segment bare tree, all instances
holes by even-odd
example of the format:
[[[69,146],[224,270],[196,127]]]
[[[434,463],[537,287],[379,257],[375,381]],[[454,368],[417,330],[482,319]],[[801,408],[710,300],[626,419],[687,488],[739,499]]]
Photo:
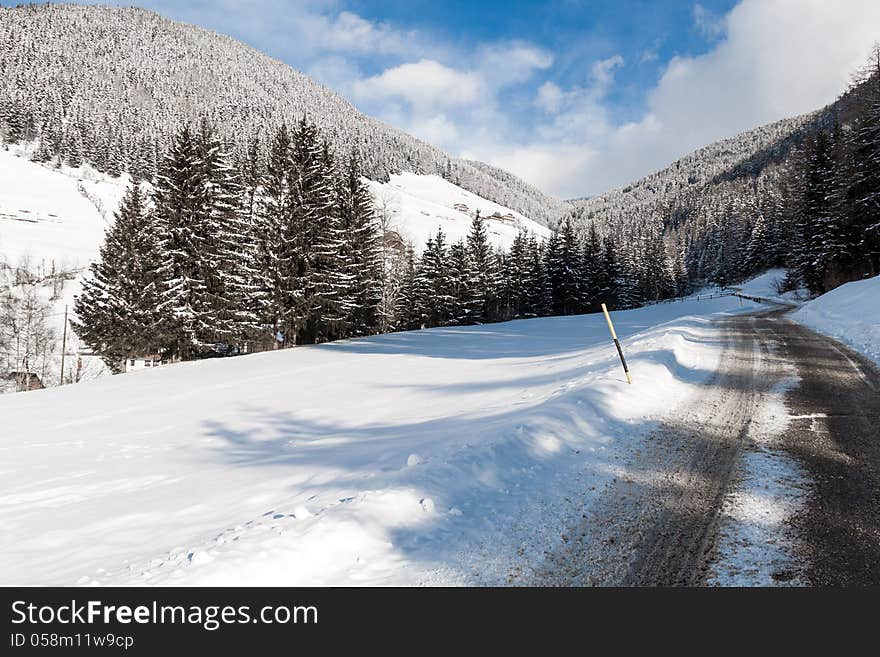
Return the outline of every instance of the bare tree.
[[[56,332],[49,320],[51,313],[51,305],[41,295],[40,286],[32,281],[13,287],[8,287],[0,297],[0,370],[9,373],[14,373],[16,377],[16,389],[21,390],[30,390],[33,376],[37,376],[46,381],[57,342]],[[36,277],[31,273],[20,274],[16,273],[15,280],[32,280]]]

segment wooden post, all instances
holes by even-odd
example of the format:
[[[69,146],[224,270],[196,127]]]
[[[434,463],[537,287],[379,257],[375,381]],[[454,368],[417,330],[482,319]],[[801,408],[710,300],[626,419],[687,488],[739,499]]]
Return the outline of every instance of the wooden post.
[[[628,384],[632,384],[632,381],[625,358],[608,311],[605,303],[601,303],[601,307],[605,317],[624,370]]]
[[[63,379],[65,362],[66,348],[67,324],[68,318],[68,307],[69,306],[65,305],[64,320],[63,335],[62,348],[61,365],[60,380],[59,385],[63,385],[64,383]]]

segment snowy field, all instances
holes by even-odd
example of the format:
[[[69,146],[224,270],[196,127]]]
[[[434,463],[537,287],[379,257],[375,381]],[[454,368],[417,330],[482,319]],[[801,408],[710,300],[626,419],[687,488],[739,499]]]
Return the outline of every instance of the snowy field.
[[[880,276],[869,279],[847,283],[805,304],[791,315],[791,318],[808,327],[837,339],[880,364]]]
[[[57,169],[31,162],[25,155],[0,149],[0,254],[10,266],[17,266],[25,256],[34,265],[50,269],[53,260],[58,270],[83,268],[96,256],[107,225],[122,196],[127,179],[108,179],[86,167],[74,170],[69,168]]]
[[[541,238],[548,237],[550,233],[548,229],[517,212],[482,198],[455,185],[436,175],[418,175],[410,173],[394,174],[388,183],[368,181],[380,211],[385,211],[389,216],[390,228],[398,232],[402,238],[414,244],[416,249],[420,251],[428,239],[436,236],[438,229],[442,229],[448,244],[466,238],[470,230],[472,220],[478,209],[486,221],[487,234],[493,246],[509,249],[519,231],[524,230]]]
[[[721,350],[718,329],[711,325],[712,313],[739,311],[739,300],[732,297],[662,305],[616,314],[617,327],[633,371],[634,385],[627,387],[601,315],[529,320],[485,326],[417,331],[229,359],[190,363],[0,399],[4,427],[0,441],[0,584],[203,584],[264,585],[503,584],[535,564],[614,476],[657,419],[692,396],[717,365]]]

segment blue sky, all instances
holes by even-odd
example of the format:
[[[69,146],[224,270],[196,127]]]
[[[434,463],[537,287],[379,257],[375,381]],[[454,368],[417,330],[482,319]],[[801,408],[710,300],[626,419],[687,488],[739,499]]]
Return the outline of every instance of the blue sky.
[[[880,36],[880,2],[873,0],[549,0],[540,1],[464,0],[141,0],[139,4],[175,19],[194,23],[235,37],[315,77],[352,101],[359,109],[454,153],[500,165],[559,197],[592,195],[641,177],[710,142],[774,120],[811,111],[835,99]]]

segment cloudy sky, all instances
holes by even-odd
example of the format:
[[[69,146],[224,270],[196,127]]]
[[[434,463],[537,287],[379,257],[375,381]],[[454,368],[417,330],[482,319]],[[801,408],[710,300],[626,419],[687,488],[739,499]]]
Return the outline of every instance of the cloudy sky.
[[[780,118],[810,111],[834,100],[866,58],[873,42],[880,38],[880,0],[535,0],[292,0],[142,0],[138,4],[175,18],[227,33],[294,66],[335,89],[364,111],[456,154],[492,162],[561,198],[595,194],[642,176],[707,143]]]

